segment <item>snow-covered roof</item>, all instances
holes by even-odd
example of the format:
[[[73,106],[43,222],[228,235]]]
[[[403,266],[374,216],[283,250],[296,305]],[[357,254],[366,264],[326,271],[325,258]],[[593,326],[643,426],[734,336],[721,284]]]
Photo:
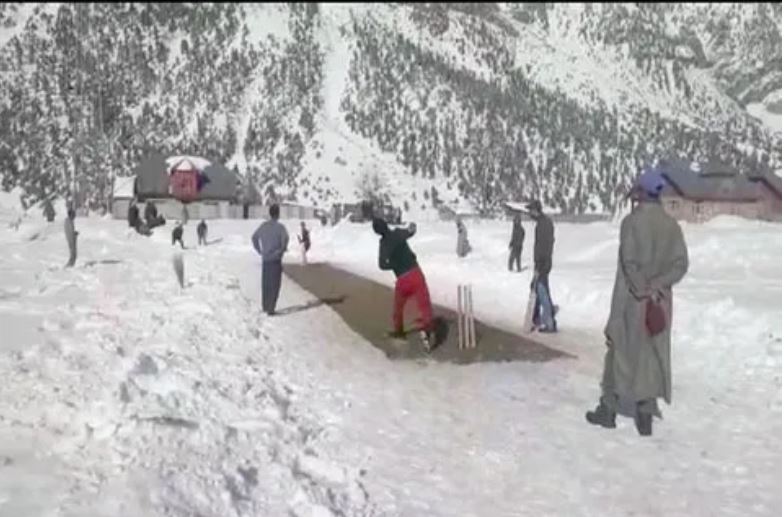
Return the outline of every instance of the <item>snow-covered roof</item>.
[[[120,178],[116,178],[114,184],[113,193],[112,195],[114,199],[123,198],[132,198],[134,194],[133,190],[135,177],[122,177]]]
[[[167,168],[167,172],[171,172],[174,167],[180,165],[184,168],[188,168],[202,170],[211,165],[210,161],[198,156],[191,156],[183,155],[181,156],[173,156],[166,159]]]

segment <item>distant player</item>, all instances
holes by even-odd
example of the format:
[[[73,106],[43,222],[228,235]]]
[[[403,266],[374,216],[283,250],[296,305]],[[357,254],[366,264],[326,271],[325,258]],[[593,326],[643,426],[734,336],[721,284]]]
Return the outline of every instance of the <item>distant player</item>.
[[[183,240],[183,228],[181,223],[178,223],[175,227],[172,232],[172,245],[178,242],[183,250],[185,248]]]
[[[73,267],[77,258],[77,240],[79,233],[75,228],[74,220],[76,215],[75,210],[70,206],[67,211],[67,216],[64,223],[64,230],[69,250],[69,259],[65,267]]]
[[[522,251],[525,235],[525,231],[521,223],[521,218],[519,214],[514,215],[512,234],[509,249],[508,270],[513,272],[513,265],[516,265],[517,272],[521,272],[521,259]]]
[[[198,225],[197,227],[198,245],[207,245],[206,237],[208,228],[206,223],[203,218]]]
[[[298,237],[298,241],[301,245],[302,259],[302,264],[307,264],[307,253],[310,249],[311,243],[309,230],[308,230],[304,221],[301,221],[301,233]]]
[[[468,233],[464,223],[459,216],[456,221],[458,235],[457,244],[457,253],[458,257],[462,258],[466,256],[470,253],[472,249],[468,240]]]

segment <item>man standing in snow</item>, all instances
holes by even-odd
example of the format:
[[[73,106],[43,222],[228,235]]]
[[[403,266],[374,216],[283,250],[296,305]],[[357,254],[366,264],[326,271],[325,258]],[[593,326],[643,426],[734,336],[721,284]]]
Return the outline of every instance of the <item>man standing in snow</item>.
[[[55,217],[55,211],[52,204],[50,198],[45,198],[43,205],[43,212],[44,216],[49,223],[53,222]]]
[[[424,333],[424,340],[427,347],[431,347],[433,326],[432,317],[432,307],[428,287],[424,276],[418,265],[416,256],[410,248],[407,241],[416,233],[416,225],[412,222],[407,229],[395,229],[391,230],[383,219],[375,217],[372,224],[374,232],[381,237],[379,244],[379,269],[384,270],[392,270],[396,277],[393,317],[393,329],[390,335],[396,338],[404,337],[403,317],[405,305],[409,298],[415,297],[419,312],[419,330]]]
[[[139,210],[135,199],[132,199],[129,205],[127,217],[129,227],[139,230],[138,229],[140,222]]]
[[[257,253],[262,257],[262,309],[270,316],[275,315],[275,310],[281,286],[282,274],[282,258],[288,247],[289,235],[284,225],[279,222],[280,210],[278,204],[272,204],[269,210],[270,219],[259,226],[252,236],[252,244]]]
[[[458,234],[457,245],[457,253],[458,257],[462,258],[466,256],[471,250],[470,244],[468,240],[467,231],[465,225],[460,217],[457,217],[456,221]]]
[[[518,213],[514,217],[512,234],[509,246],[510,252],[508,263],[509,272],[513,270],[513,264],[516,264],[516,268],[517,272],[521,272],[521,257],[524,239],[525,237],[525,231],[521,223],[521,217]]]
[[[66,239],[69,249],[69,260],[66,267],[70,267],[74,266],[77,256],[77,241],[78,233],[75,229],[74,221],[75,217],[75,210],[70,206],[67,211],[67,216],[64,223],[64,230]]]
[[[640,435],[651,435],[653,415],[660,416],[656,398],[662,397],[667,403],[671,402],[670,338],[672,309],[672,287],[684,277],[688,269],[688,252],[681,228],[677,222],[665,212],[659,200],[659,195],[664,186],[664,179],[658,170],[646,168],[634,188],[632,195],[637,204],[621,223],[618,263],[609,318],[605,330],[607,348],[601,385],[602,392],[598,408],[585,414],[589,423],[609,428],[615,428],[615,417],[622,402],[635,403],[635,423]],[[663,309],[656,329],[653,316],[657,307]]]
[[[554,228],[552,220],[543,213],[541,204],[537,199],[529,203],[527,207],[529,215],[536,221],[534,249],[534,264],[535,270],[532,288],[536,291],[536,299],[534,313],[534,321],[540,332],[551,333],[558,331],[554,315],[554,309],[551,297],[549,283],[549,276],[552,266],[552,257],[554,245]]]
[[[183,228],[182,223],[178,223],[174,228],[172,232],[172,245],[179,242],[181,249],[185,248],[183,240],[183,235],[184,231]]]
[[[206,237],[207,235],[207,224],[203,218],[198,225],[197,228],[198,245],[207,245]]]
[[[157,208],[152,201],[147,201],[144,212],[144,216],[148,227],[153,228],[157,225],[158,219],[158,215]]]
[[[311,245],[310,236],[309,230],[308,230],[304,221],[301,221],[301,235],[298,236],[298,240],[301,246],[302,256],[302,262],[305,266],[307,263],[307,253],[309,250]]]

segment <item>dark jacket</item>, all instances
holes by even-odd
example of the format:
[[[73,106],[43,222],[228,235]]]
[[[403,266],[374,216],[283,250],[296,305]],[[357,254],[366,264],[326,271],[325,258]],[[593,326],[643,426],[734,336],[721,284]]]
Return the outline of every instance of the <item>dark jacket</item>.
[[[522,249],[525,236],[525,231],[522,225],[518,223],[513,225],[513,229],[510,244],[510,248],[515,249]]]
[[[202,237],[206,236],[207,232],[207,227],[206,222],[202,221],[201,221],[197,227],[197,236]]]
[[[177,226],[173,229],[172,234],[172,244],[173,244],[178,241],[182,241],[183,233],[183,227],[181,226]]]
[[[374,220],[374,230],[382,236],[379,243],[379,268],[382,270],[392,270],[398,278],[418,266],[416,256],[409,247],[407,240],[415,234],[415,230],[411,229],[398,229],[390,230],[382,220]]]
[[[149,223],[153,221],[157,220],[157,214],[158,214],[156,206],[152,202],[148,202],[145,207],[144,214],[145,220]]]
[[[537,272],[544,275],[549,274],[552,266],[552,256],[554,244],[554,228],[552,220],[545,215],[541,215],[537,220],[535,230],[534,257],[534,263]]]
[[[44,203],[43,208],[43,213],[48,222],[52,222],[55,216],[55,212],[51,201],[47,199]]]
[[[139,210],[137,205],[134,204],[129,207],[128,212],[128,221],[129,227],[135,228],[139,226],[140,221],[139,214]]]

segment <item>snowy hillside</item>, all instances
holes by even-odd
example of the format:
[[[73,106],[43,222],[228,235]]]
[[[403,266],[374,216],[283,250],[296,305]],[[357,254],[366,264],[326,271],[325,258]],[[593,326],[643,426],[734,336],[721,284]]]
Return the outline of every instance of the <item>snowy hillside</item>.
[[[0,516],[118,516],[441,516],[558,515],[622,517],[630,515],[769,516],[781,514],[781,226],[726,219],[684,228],[691,260],[689,275],[675,290],[673,349],[673,406],[664,406],[651,439],[641,439],[627,418],[613,431],[588,426],[582,415],[597,402],[604,347],[601,330],[607,316],[617,253],[617,224],[558,225],[551,283],[563,339],[556,346],[576,357],[543,363],[481,363],[461,366],[449,363],[392,361],[356,334],[335,313],[285,277],[279,306],[292,312],[272,319],[259,316],[259,263],[248,242],[256,221],[210,223],[210,246],[184,250],[187,288],[180,294],[171,268],[169,232],[157,232],[148,240],[129,230],[123,221],[76,218],[81,245],[76,268],[63,270],[66,253],[60,218],[50,226],[32,214],[16,230],[0,224],[0,328],[4,329],[0,349]],[[472,282],[478,319],[517,330],[530,276],[505,271],[509,225],[496,222],[468,223],[474,252],[461,262],[454,255],[454,225],[423,223],[412,243],[427,276],[435,303],[453,306],[457,282]],[[376,270],[377,238],[367,225],[320,226],[312,222],[312,260],[326,260],[389,285],[393,275]],[[195,243],[195,228],[187,226],[185,244]],[[1,197],[4,213],[20,209]],[[530,262],[531,245],[526,240],[525,261]]]
[[[460,198],[488,215],[499,210],[503,202],[537,196],[551,209],[573,213],[615,211],[640,165],[671,154],[697,159],[720,157],[746,173],[781,165],[781,56],[781,10],[778,4],[17,4],[0,4],[0,180],[4,189],[22,187],[28,204],[52,192],[94,209],[104,207],[116,176],[127,176],[143,156],[154,149],[168,155],[196,155],[227,164],[272,199],[293,199],[323,207],[354,198],[364,175],[381,175],[388,187],[379,193],[410,212],[419,213]]]

